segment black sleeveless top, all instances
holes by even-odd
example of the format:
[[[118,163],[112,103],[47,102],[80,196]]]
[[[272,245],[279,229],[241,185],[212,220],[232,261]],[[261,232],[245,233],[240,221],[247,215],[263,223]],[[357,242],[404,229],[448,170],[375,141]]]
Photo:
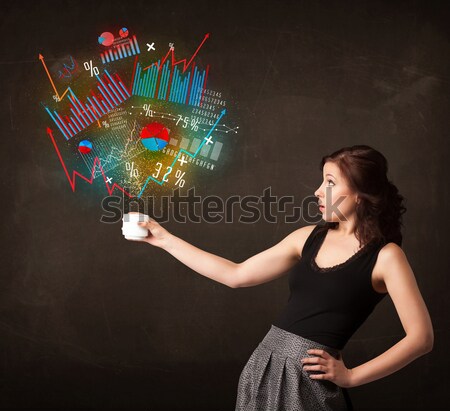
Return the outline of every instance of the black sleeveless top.
[[[315,259],[329,229],[323,224],[319,224],[312,231],[305,243],[302,252],[302,257],[289,273],[289,284],[290,294],[287,305],[273,324],[278,327],[290,332],[339,350],[343,349],[350,338],[368,317],[376,306],[388,293],[379,293],[373,289],[371,281],[372,271],[377,259],[378,253],[385,244],[373,242],[365,245],[346,261],[332,267],[321,268],[317,266]]]

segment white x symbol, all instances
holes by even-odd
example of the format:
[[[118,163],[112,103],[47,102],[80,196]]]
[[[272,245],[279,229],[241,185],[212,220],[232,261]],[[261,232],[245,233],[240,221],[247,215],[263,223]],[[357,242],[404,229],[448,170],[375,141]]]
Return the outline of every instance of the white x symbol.
[[[151,45],[148,43],[147,44],[148,50],[146,51],[155,50],[154,43],[155,45],[154,41]]]
[[[186,163],[188,162],[185,160],[185,156],[184,155],[180,158],[182,159],[178,159],[179,162],[181,162],[181,166],[183,166],[185,162]]]
[[[112,181],[112,178],[111,177],[107,177],[107,178],[106,182],[109,183],[113,182]]]

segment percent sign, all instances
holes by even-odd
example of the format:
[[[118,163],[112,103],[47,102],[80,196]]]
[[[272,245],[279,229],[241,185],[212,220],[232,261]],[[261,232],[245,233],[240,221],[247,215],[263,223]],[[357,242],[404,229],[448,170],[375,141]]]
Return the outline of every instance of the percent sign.
[[[135,168],[134,167],[134,162],[131,163],[131,164],[128,162],[126,162],[126,170],[129,171],[130,171],[130,177],[138,177],[139,174],[137,169]]]
[[[198,127],[199,119],[195,118],[192,118],[191,121],[191,129],[195,131],[198,131]]]
[[[147,117],[148,116],[152,116],[152,111],[149,104],[144,104],[143,107],[145,111]]]
[[[93,65],[92,60],[84,62],[84,67],[86,71],[90,71],[90,75],[92,78],[94,74],[96,75],[100,74],[99,73],[98,67],[94,66]]]
[[[179,187],[183,187],[185,183],[185,179],[184,181],[183,177],[185,174],[185,172],[181,172],[181,170],[177,170],[175,176],[177,179],[175,185],[179,185]]]

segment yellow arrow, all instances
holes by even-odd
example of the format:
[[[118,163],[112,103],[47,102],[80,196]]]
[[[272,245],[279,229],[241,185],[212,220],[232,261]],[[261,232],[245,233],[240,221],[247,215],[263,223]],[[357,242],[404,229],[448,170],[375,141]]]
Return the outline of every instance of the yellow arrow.
[[[67,88],[64,93],[60,97],[52,78],[50,74],[44,61],[44,57],[40,54],[39,53],[39,58],[41,61],[48,76],[52,86],[54,90],[57,97],[58,97],[58,101],[61,101],[62,99],[69,89]]]

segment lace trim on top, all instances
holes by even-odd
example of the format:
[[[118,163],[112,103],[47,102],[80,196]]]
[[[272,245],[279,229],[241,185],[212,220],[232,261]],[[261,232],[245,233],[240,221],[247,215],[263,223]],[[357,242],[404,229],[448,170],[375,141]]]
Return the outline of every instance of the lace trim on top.
[[[316,247],[315,251],[314,251],[310,260],[310,265],[315,271],[324,272],[328,272],[337,270],[347,265],[356,259],[360,255],[367,250],[372,243],[368,243],[361,248],[354,254],[348,259],[342,263],[329,267],[319,267],[316,262],[315,259],[325,239],[328,229],[321,239]]]

